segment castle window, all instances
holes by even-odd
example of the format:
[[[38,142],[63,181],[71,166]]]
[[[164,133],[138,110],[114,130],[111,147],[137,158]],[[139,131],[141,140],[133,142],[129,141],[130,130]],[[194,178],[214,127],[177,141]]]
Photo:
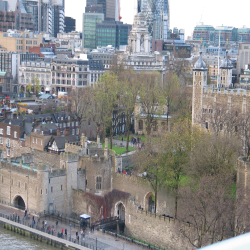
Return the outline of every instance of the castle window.
[[[200,84],[201,86],[201,81]]]
[[[61,192],[63,189],[63,185],[61,185]]]
[[[238,129],[236,125],[235,128],[235,132],[238,132]]]
[[[224,129],[223,128],[223,124],[220,124],[220,130]]]
[[[201,77],[201,73],[200,71],[200,75]]]
[[[53,187],[51,187],[51,193],[53,193]]]
[[[196,76],[196,71],[195,74]]]
[[[236,110],[235,114],[236,118],[238,116],[238,112]]]
[[[208,129],[208,122],[205,123],[205,128]]]
[[[50,180],[49,178],[49,182],[50,184]]]
[[[42,188],[41,190],[41,196],[42,194]]]
[[[96,189],[99,190],[101,189],[101,185],[102,177],[98,176],[100,177],[96,177]]]

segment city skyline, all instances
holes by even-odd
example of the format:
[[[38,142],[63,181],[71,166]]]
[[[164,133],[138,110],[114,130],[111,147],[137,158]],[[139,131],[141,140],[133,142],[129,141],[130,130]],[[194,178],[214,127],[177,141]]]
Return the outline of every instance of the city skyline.
[[[185,29],[185,37],[190,36],[192,33],[195,26],[201,22],[207,25],[218,26],[224,25],[225,26],[233,26],[241,29],[244,25],[250,28],[250,21],[247,17],[248,11],[248,7],[250,7],[250,3],[242,0],[237,1],[237,5],[226,5],[224,1],[222,2],[211,0],[208,5],[208,2],[195,0],[185,1],[178,0],[174,1],[173,0],[169,0],[170,16],[170,29],[176,27],[179,29]],[[76,0],[65,0],[65,16],[69,16],[76,19],[76,31],[82,31],[82,15],[84,12],[86,4],[86,0],[85,0],[80,3]],[[133,20],[136,10],[136,0],[121,0],[120,4],[121,6],[121,14],[122,18],[121,21],[125,23],[132,24]]]

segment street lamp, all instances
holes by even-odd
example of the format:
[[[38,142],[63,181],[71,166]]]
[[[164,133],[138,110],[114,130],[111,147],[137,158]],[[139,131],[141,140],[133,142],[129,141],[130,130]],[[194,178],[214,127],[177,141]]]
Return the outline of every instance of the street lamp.
[[[102,233],[103,231],[103,206],[101,207],[102,209]]]
[[[71,240],[71,226],[72,224],[70,222],[70,242]]]

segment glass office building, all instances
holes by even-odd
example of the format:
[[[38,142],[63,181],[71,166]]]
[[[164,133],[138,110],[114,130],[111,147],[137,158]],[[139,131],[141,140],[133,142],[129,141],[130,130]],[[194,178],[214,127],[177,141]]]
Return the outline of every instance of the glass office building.
[[[153,40],[162,40],[166,41],[167,39],[167,34],[169,27],[169,16],[170,18],[169,5],[168,0],[138,0],[138,12],[141,12],[145,14],[147,19],[148,29],[149,33],[153,38]]]
[[[102,13],[83,13],[83,30],[82,35],[83,33],[82,44],[83,48],[95,49],[97,46],[96,32],[96,28],[97,24],[102,22],[104,19],[104,14]]]
[[[121,23],[123,22],[108,21],[104,21],[102,22],[97,24],[96,30],[97,32],[97,46],[100,47],[106,47],[107,45],[111,45],[116,48],[119,49],[120,45],[125,45],[129,44],[127,42],[128,36],[132,28],[132,25],[126,24]]]

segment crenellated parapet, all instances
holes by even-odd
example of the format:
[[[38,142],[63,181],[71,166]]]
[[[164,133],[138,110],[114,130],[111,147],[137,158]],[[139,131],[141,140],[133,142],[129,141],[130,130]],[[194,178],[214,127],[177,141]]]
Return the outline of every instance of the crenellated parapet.
[[[70,162],[77,162],[78,160],[78,155],[77,153],[69,152],[65,152],[60,154],[60,159],[61,161]]]

